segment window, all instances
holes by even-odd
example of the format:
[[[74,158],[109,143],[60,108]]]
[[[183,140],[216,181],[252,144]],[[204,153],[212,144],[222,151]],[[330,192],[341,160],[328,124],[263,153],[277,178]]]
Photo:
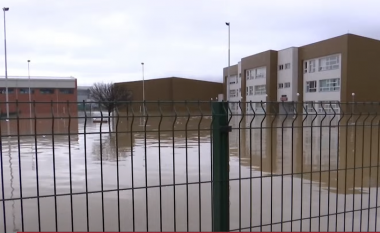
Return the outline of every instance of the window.
[[[29,94],[29,88],[20,88],[19,91],[20,94]],[[31,93],[34,94],[34,89],[30,89]]]
[[[265,78],[266,70],[266,68],[264,67],[260,67],[262,68],[257,68],[256,71],[256,79],[261,78]]]
[[[338,78],[334,78],[336,79],[330,79],[320,80],[319,83],[319,90],[320,92],[324,92],[339,91],[340,89],[340,79]]]
[[[65,89],[61,89],[59,90],[61,94],[73,94],[74,93],[74,89],[70,88],[63,88]]]
[[[316,70],[316,60],[308,60],[310,61],[305,61],[304,64],[304,73],[314,73]]]
[[[236,91],[234,90],[230,90],[230,97],[236,97]]]
[[[290,63],[286,63],[285,65],[285,69],[290,69]]]
[[[330,70],[338,69],[339,67],[339,55],[334,55],[319,59],[319,71],[323,71]]]
[[[266,94],[266,85],[257,85],[259,86],[255,86],[255,93],[253,94],[258,95],[262,95]]]
[[[279,65],[279,70],[283,70],[284,69],[284,65]]]
[[[253,86],[249,86],[249,95],[253,95]]]
[[[229,79],[229,83],[232,84],[238,83],[237,82],[237,76],[235,75],[236,76],[231,76]]]
[[[236,94],[236,90],[230,90],[230,97],[236,97],[237,95]]]
[[[306,92],[316,92],[317,88],[317,82],[315,81],[308,81],[310,82],[306,82]]]
[[[247,70],[246,73],[246,80],[249,80],[250,78],[250,76],[251,70]]]
[[[40,89],[40,93],[43,94],[54,94],[54,89],[46,88],[42,89]]]
[[[308,61],[309,66],[308,71],[310,73],[316,72],[315,71],[316,65],[315,64],[315,60],[312,60]]]
[[[1,94],[6,94],[6,88],[1,88],[0,91]],[[8,88],[8,94],[10,94],[14,93],[14,89],[12,88]]]
[[[307,67],[309,66],[307,66],[308,64],[307,60],[305,63],[304,61],[304,73],[307,73],[308,71]]]
[[[286,82],[285,84],[285,88],[290,88],[290,82]]]
[[[278,85],[280,90],[281,89],[283,88],[283,83],[279,83]]]

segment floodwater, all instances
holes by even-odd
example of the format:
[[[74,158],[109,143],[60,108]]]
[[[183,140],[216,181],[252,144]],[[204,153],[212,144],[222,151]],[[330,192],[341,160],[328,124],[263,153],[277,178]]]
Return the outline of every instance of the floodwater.
[[[11,137],[4,136],[1,141],[2,161],[1,181],[3,185],[0,207],[0,229],[7,232],[32,231],[211,231],[211,154],[212,148],[210,133],[211,118],[207,117],[151,117],[146,121],[137,117],[133,119],[122,118],[112,124],[110,133],[108,124],[94,123],[90,120],[39,120],[31,125],[27,122],[11,123]],[[335,119],[317,119],[311,128],[311,118],[302,122],[292,118],[270,119],[233,117],[229,124],[234,128],[230,135],[230,229],[246,231],[329,231],[374,230],[380,220],[377,216],[379,176],[379,126],[372,122],[358,120],[356,126],[348,122],[346,126],[336,127],[337,123]],[[3,122],[0,129],[3,133],[7,123]],[[37,137],[29,136],[35,132],[39,133]],[[67,134],[69,125],[71,134]]]

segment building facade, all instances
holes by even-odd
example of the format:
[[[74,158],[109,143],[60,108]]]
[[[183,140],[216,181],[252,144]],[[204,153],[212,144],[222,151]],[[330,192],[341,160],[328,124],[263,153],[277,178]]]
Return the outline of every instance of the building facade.
[[[70,114],[77,115],[77,80],[72,77],[40,77],[34,76],[30,77],[20,76],[8,76],[8,80],[4,77],[0,77],[0,108],[1,116],[6,115],[6,87],[8,87],[9,114],[12,115],[17,114],[29,116],[31,112],[38,115],[54,114],[58,116],[66,115]],[[31,100],[32,104],[29,104],[29,100]]]
[[[223,93],[223,83],[189,79],[176,77],[145,80],[143,86],[143,81],[134,81],[130,82],[116,83],[132,93],[136,111],[140,111],[143,103],[143,87],[144,85],[145,101],[147,102],[145,106],[148,110],[158,111],[157,101],[161,101],[160,108],[163,110],[167,110],[171,111],[174,109],[180,111],[187,111],[187,109],[195,111],[198,110],[210,110],[210,105],[209,101],[212,99],[215,100],[219,94]],[[188,104],[183,103],[187,100]],[[179,103],[172,103],[177,102]]]
[[[243,58],[237,65],[230,67],[230,79],[228,81],[228,67],[223,69],[225,95],[230,102],[238,100],[232,96],[236,92],[236,88],[241,88],[241,101],[246,102],[252,101],[257,103],[245,106],[244,111],[259,111],[267,109],[261,102],[282,102],[281,107],[277,106],[279,112],[294,112],[294,106],[293,101],[304,101],[304,110],[311,112],[336,112],[343,108],[337,102],[365,102],[380,101],[380,70],[378,66],[380,62],[380,41],[373,39],[351,34],[340,36],[300,47],[293,47],[278,51],[271,50]],[[241,76],[241,86],[237,87],[231,84],[235,79],[232,75]],[[241,64],[240,70],[234,68]],[[233,103],[229,107],[234,108]]]

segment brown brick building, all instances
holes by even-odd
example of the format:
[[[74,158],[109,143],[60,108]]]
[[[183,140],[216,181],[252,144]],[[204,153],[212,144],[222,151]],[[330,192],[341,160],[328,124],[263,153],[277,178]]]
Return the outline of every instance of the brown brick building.
[[[11,116],[18,112],[22,116],[29,117],[30,111],[30,106],[32,109],[32,114],[40,115],[53,114],[56,116],[61,116],[70,114],[77,117],[77,79],[70,77],[59,77],[55,78],[51,77],[32,77],[29,79],[28,77],[12,76],[8,76],[8,81],[4,77],[0,78],[0,111],[2,117],[6,116],[6,88],[8,85],[9,112]],[[31,101],[36,101],[35,105],[29,105],[29,87],[31,94]],[[17,101],[19,102],[18,104],[14,103]],[[52,105],[51,101],[55,102]]]
[[[144,87],[145,85],[145,95],[146,107],[148,111],[158,111],[158,106],[157,101],[160,101],[160,106],[162,110],[173,110],[173,106],[177,111],[186,111],[188,107],[191,110],[210,110],[210,101],[211,99],[215,100],[219,94],[223,94],[223,85],[222,83],[174,77],[169,77],[167,78],[145,80]],[[143,80],[137,81],[118,83],[115,85],[120,85],[131,91],[133,95],[133,101],[138,103],[134,104],[134,111],[140,111],[143,99]],[[186,105],[185,101],[189,102]],[[173,102],[178,102],[174,104]],[[148,103],[153,102],[155,103]]]
[[[247,102],[252,101],[253,105],[243,106],[242,111],[262,111],[263,107],[260,102],[272,101],[277,102],[283,102],[284,107],[277,110],[293,112],[293,105],[291,101],[320,102],[316,105],[305,103],[305,107],[308,112],[336,112],[342,110],[337,103],[380,101],[380,67],[380,41],[373,39],[351,34],[347,34],[299,47],[292,47],[277,51],[270,50],[243,58],[236,65],[223,68],[224,86],[224,93],[227,99],[232,102],[242,101]],[[236,104],[231,104],[231,109],[238,111]],[[228,68],[231,74],[228,80]]]

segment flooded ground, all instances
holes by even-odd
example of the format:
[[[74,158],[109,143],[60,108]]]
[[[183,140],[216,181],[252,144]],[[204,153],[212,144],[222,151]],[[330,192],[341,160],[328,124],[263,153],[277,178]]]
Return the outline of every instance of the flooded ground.
[[[90,120],[40,120],[32,127],[27,123],[12,123],[10,137],[2,137],[2,198],[0,216],[0,230],[6,228],[6,232],[27,231],[131,231],[211,231],[211,155],[212,147],[210,133],[211,118],[207,117],[150,117],[146,122],[141,118],[130,119],[123,118],[113,122],[110,134],[108,123],[94,123]],[[299,121],[293,118],[265,119],[258,117],[254,119],[234,117],[229,123],[234,128],[230,135],[230,186],[231,230],[254,231],[313,231],[374,230],[379,220],[377,216],[379,176],[379,127],[375,123],[365,126],[347,124],[347,127],[336,127],[337,122],[329,118],[322,123],[311,126],[311,120]],[[30,136],[35,130],[39,133],[37,137]],[[73,134],[67,134],[69,125]],[[7,127],[2,122],[2,131]]]

